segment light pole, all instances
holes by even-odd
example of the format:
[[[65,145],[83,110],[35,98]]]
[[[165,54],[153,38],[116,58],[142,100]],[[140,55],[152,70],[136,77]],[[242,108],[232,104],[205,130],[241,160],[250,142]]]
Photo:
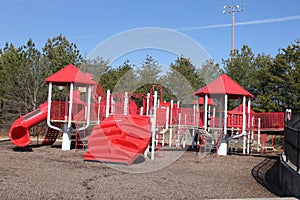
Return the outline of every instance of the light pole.
[[[229,13],[227,14],[232,14],[232,41],[231,53],[233,54],[234,50],[234,18],[235,12],[239,12],[244,10],[244,4],[241,4],[239,5],[224,6],[223,9],[223,14]]]

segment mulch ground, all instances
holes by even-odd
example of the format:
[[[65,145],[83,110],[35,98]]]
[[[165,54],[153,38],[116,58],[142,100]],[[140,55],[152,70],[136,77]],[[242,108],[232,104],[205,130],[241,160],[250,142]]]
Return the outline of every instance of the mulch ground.
[[[2,141],[0,144],[0,187],[1,199],[214,199],[237,198],[268,198],[281,196],[285,196],[284,191],[280,191],[278,180],[278,174],[279,168],[278,161],[278,157],[246,156],[232,155],[215,157],[213,156],[198,156],[196,152],[190,151],[185,152],[175,161],[160,169],[149,172],[133,173],[124,172],[110,167],[110,165],[96,162],[83,162],[84,151],[63,151],[59,148],[51,147],[31,147],[23,149],[15,148],[10,141]],[[149,160],[145,160],[150,166],[153,161]]]

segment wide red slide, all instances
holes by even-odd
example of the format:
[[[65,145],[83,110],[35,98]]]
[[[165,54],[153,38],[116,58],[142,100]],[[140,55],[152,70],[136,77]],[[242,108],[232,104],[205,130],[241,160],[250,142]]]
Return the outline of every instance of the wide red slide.
[[[95,126],[92,131],[92,133],[89,137],[88,142],[88,152],[84,156],[84,161],[94,161],[114,163],[122,163],[130,165],[145,151],[148,146],[150,139],[151,134],[150,125],[150,117],[146,116],[120,115],[112,115],[102,121],[100,125]]]

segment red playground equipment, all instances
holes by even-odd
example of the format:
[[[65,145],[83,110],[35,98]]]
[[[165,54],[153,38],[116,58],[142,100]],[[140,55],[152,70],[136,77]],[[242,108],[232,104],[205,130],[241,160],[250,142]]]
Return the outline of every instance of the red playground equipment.
[[[103,88],[93,80],[91,74],[82,72],[74,66],[70,64],[47,78],[45,82],[49,85],[48,100],[37,109],[17,119],[12,125],[9,132],[9,136],[13,144],[19,147],[24,147],[31,144],[30,129],[43,121],[47,122],[48,128],[44,139],[40,145],[53,145],[57,138],[62,134],[62,150],[70,150],[72,145],[76,148],[88,149],[84,156],[84,161],[95,161],[119,163],[130,165],[141,155],[150,156],[151,160],[165,154],[159,154],[166,148],[184,148],[188,137],[193,150],[195,140],[201,151],[208,153],[214,149],[220,155],[227,155],[227,145],[230,140],[241,138],[243,143],[242,149],[244,154],[252,152],[254,141],[258,142],[258,148],[263,149],[266,144],[266,135],[260,135],[262,131],[278,131],[283,130],[284,122],[284,113],[256,113],[252,111],[250,106],[253,95],[245,90],[225,74],[221,76],[196,92],[197,101],[187,103],[185,107],[180,107],[180,102],[162,102],[162,87],[158,85],[153,85],[148,94],[134,94],[130,92],[111,94],[109,90],[105,92]],[[244,101],[235,109],[227,111],[228,98]],[[134,100],[141,98],[142,107],[138,106]],[[246,107],[246,97],[249,101]]]
[[[49,85],[48,101],[40,106],[40,108],[22,116],[13,123],[9,132],[10,139],[16,146],[21,147],[29,146],[30,142],[30,128],[46,120],[49,128],[41,145],[53,145],[60,132],[63,134],[62,143],[62,150],[70,150],[72,137],[75,136],[75,147],[79,147],[81,138],[89,136],[88,143],[89,151],[85,154],[84,159],[90,161],[99,161],[125,163],[129,165],[140,155],[144,153],[150,141],[150,116],[137,116],[138,107],[133,101],[129,101],[130,108],[127,114],[118,115],[116,113],[109,115],[105,118],[106,112],[112,112],[112,107],[106,109],[106,100],[100,100],[105,98],[105,93],[101,86],[96,84],[91,78],[89,74],[85,74],[72,65],[69,65],[47,78],[46,81]],[[66,94],[66,101],[52,101],[52,90],[53,86],[57,86],[61,93],[64,87]],[[115,102],[114,107],[114,111],[123,106]],[[88,126],[93,126],[92,131],[88,133]],[[127,109],[123,107],[120,112]]]
[[[144,153],[149,143],[150,139],[150,117],[146,116],[117,115],[111,115],[111,116],[103,120],[100,126],[95,126],[89,138],[88,142],[89,150],[84,156],[84,161],[100,161],[120,163],[132,164],[137,157]]]
[[[39,124],[41,122],[47,120],[48,104],[47,102],[39,106],[41,107],[29,113],[24,116],[22,116],[17,120],[13,123],[10,129],[9,134],[11,140],[16,146],[23,147],[28,146],[31,142],[29,135],[29,129],[35,125]]]

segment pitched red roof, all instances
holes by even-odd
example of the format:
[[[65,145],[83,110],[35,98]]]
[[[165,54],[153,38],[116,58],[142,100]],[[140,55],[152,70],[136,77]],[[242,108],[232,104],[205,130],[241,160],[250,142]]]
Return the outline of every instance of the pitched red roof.
[[[227,75],[224,73],[216,79],[211,82],[194,93],[194,94],[198,96],[211,95],[217,95],[226,94],[230,97],[228,98],[236,98],[244,96],[248,97],[253,98],[254,96],[237,83]]]
[[[243,103],[242,105],[241,103],[239,108],[238,106],[233,109],[233,110],[227,112],[230,114],[241,114],[243,111]],[[250,106],[250,113],[253,114],[255,113]],[[248,107],[246,104],[245,109],[246,113],[248,113]]]
[[[218,104],[216,103],[210,98],[208,98],[208,105],[216,106]],[[204,105],[204,97],[199,97],[199,105]],[[194,99],[193,104],[196,104],[196,100],[195,101]]]
[[[52,82],[53,84],[58,85],[65,85],[71,83],[76,83],[80,85],[93,85],[98,84],[87,75],[89,74],[86,74],[81,71],[73,65],[71,64],[69,64],[69,65],[58,71],[47,78],[46,79],[46,83]]]

